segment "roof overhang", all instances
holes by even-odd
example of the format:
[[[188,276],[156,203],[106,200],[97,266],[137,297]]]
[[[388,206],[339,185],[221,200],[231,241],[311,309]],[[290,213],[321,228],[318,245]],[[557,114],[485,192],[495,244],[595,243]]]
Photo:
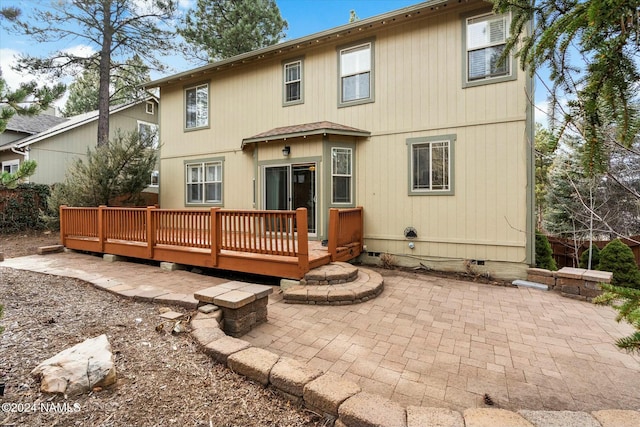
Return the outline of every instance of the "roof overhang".
[[[336,135],[367,138],[372,134],[368,131],[326,121],[318,122],[299,125],[280,127],[243,139],[241,147],[243,149],[249,144],[297,138],[304,138],[316,135]]]
[[[149,82],[140,86],[147,89],[166,86],[195,78],[204,78],[209,75],[241,65],[274,57],[279,55],[283,55],[326,42],[355,35],[389,25],[397,25],[415,18],[441,12],[447,8],[452,8],[460,4],[465,4],[473,0],[433,0],[421,3],[337,27],[317,33],[277,44],[212,63],[187,71]]]

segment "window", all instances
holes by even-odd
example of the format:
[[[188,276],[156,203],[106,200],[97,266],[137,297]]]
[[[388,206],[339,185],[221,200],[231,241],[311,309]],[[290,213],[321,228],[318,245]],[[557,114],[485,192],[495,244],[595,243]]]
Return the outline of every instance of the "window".
[[[373,101],[372,87],[373,89],[372,69],[373,57],[372,50],[373,42],[363,44],[339,50],[340,94],[340,104],[347,105],[364,101],[369,102]]]
[[[149,187],[158,187],[159,185],[159,171],[155,170],[151,172],[150,181]]]
[[[302,60],[297,60],[292,62],[288,62],[284,64],[284,104],[287,105],[302,103],[303,102],[302,93]]]
[[[455,139],[455,135],[445,135],[447,136],[422,138],[412,138],[408,140],[410,163],[410,184],[409,193],[414,195],[423,194],[453,194],[452,171],[452,160],[453,142]]]
[[[352,148],[343,148],[331,147],[331,153],[332,161],[331,165],[332,187],[332,203],[337,204],[348,204],[352,203]]]
[[[152,101],[147,101],[146,104],[146,113],[152,115],[154,114],[154,109],[155,111],[154,104]]]
[[[15,160],[11,160],[2,162],[2,171],[4,172],[11,173],[15,173],[18,171],[19,167],[19,160],[17,159]]]
[[[208,126],[209,114],[208,102],[209,94],[208,84],[203,84],[185,90],[186,115],[185,126],[188,129],[194,129]]]
[[[138,121],[138,132],[141,138],[151,138],[152,142],[151,146],[154,150],[158,148],[159,135],[158,134],[158,125],[145,122]]]
[[[500,64],[499,58],[503,54],[509,34],[509,14],[497,15],[491,14],[467,18],[465,22],[466,56],[466,83],[477,82],[481,83],[501,77],[511,77],[511,59],[508,58]]]
[[[211,161],[207,162],[190,163],[186,164],[186,171],[187,177],[186,181],[187,199],[188,204],[222,204],[222,161]]]

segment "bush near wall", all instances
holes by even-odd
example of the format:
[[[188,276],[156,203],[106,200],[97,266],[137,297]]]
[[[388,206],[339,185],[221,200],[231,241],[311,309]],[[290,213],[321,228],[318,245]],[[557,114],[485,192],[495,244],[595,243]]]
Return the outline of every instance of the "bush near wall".
[[[48,213],[47,200],[50,193],[50,189],[47,185],[37,184],[20,184],[14,189],[0,188],[0,234],[5,234],[23,231],[30,229],[38,229],[43,228],[44,222],[41,215]]]

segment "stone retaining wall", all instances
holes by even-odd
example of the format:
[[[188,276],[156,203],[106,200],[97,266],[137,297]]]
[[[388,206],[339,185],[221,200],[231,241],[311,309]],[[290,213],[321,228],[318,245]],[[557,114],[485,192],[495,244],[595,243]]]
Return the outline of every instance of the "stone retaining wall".
[[[345,427],[422,427],[432,425],[455,427],[485,426],[500,427],[532,427],[542,425],[541,420],[549,425],[612,427],[640,425],[640,412],[629,410],[606,410],[590,412],[550,411],[523,411],[515,412],[495,408],[469,408],[462,413],[445,408],[409,406],[405,407],[389,399],[362,391],[359,385],[334,373],[324,373],[292,359],[255,347],[245,341],[212,332],[219,327],[214,315],[198,313],[192,321],[192,335],[203,349],[215,360],[253,381],[271,388],[282,396],[304,406],[326,418],[328,426]]]
[[[557,291],[563,296],[574,299],[590,301],[601,294],[600,283],[610,283],[612,278],[611,272],[564,267],[558,271],[553,272],[548,270],[535,268],[528,269],[527,281],[544,284]]]

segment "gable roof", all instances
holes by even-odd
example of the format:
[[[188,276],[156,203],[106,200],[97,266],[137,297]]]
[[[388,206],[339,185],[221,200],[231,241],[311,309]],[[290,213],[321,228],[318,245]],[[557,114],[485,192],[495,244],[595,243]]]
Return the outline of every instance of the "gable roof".
[[[34,143],[41,141],[48,138],[68,131],[91,122],[98,120],[99,110],[95,110],[90,112],[74,116],[69,118],[65,121],[47,129],[41,132],[13,142],[12,146],[18,148],[23,148]],[[156,97],[148,97],[146,99],[118,105],[110,107],[109,115],[111,115],[152,99],[157,101]],[[0,151],[8,149],[8,144],[0,147]]]
[[[262,142],[315,135],[322,135],[326,134],[341,135],[361,137],[366,137],[370,136],[370,132],[347,126],[327,121],[318,122],[289,126],[275,128],[242,140],[242,148],[251,143],[258,142]]]
[[[41,132],[63,122],[68,120],[68,118],[45,114],[41,114],[34,116],[27,116],[15,114],[9,121],[6,128],[8,130],[33,135]]]
[[[178,83],[185,80],[208,75],[240,65],[269,58],[307,47],[366,31],[379,28],[386,25],[401,24],[407,20],[444,10],[450,4],[449,9],[462,2],[462,0],[431,0],[369,18],[360,20],[307,36],[283,42],[212,63],[190,70],[146,83],[140,86],[148,89]]]

